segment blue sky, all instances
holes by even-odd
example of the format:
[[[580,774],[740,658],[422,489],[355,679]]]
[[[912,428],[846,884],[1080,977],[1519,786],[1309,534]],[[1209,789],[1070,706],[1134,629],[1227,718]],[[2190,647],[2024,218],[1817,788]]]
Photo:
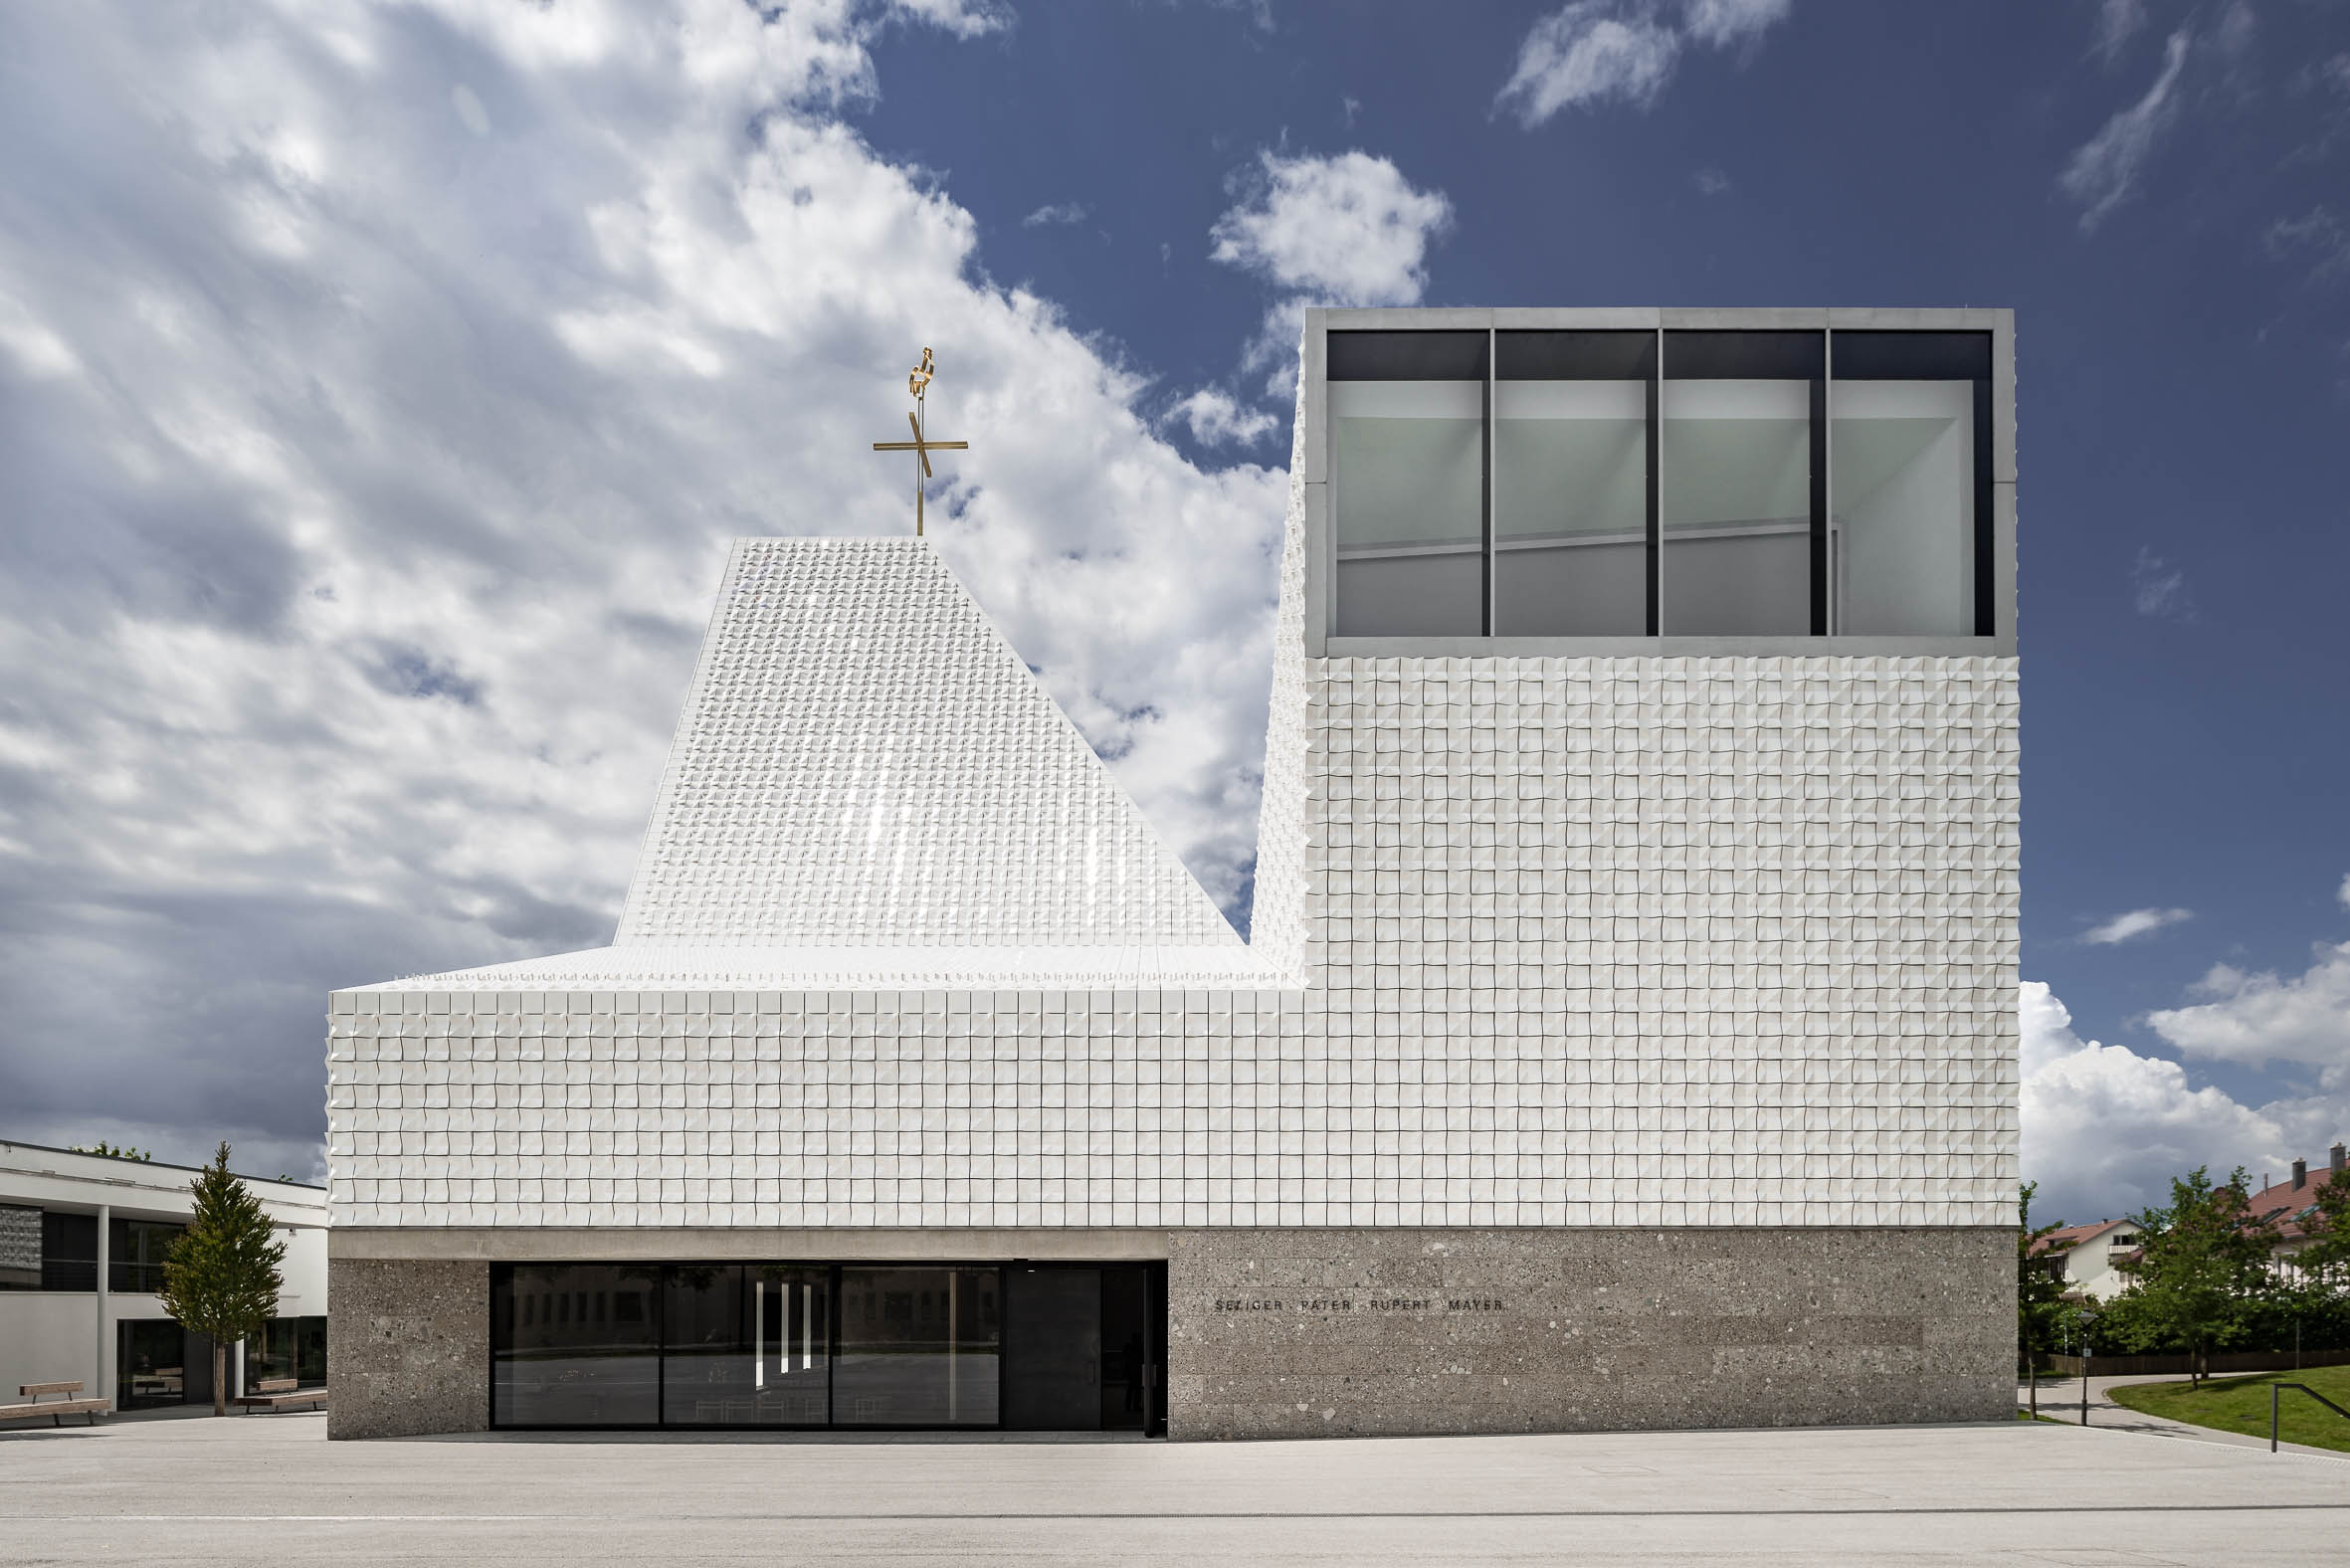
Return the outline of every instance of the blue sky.
[[[895,419],[914,347],[939,350],[938,430],[975,442],[944,501],[949,557],[1215,895],[1244,912],[1295,309],[1306,303],[2006,304],[2019,310],[2027,1166],[2075,1219],[2144,1202],[2186,1164],[2273,1166],[2350,1133],[2350,836],[2344,818],[2350,390],[2350,13],[2317,0],[1926,7],[1765,0],[1416,8],[1380,4],[793,5],[283,4],[141,22],[103,6],[12,7],[0,36],[0,465],[21,479],[5,508],[0,760],[1,1100],[15,1135],[142,1140],[184,1156],[225,1133],[291,1167],[317,1158],[319,995],[329,986],[607,941],[727,534],[899,529],[903,495],[861,447]]]

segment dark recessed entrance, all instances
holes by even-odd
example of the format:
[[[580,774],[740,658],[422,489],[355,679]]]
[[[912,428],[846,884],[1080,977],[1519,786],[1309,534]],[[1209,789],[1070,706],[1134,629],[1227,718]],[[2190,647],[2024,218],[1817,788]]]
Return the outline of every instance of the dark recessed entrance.
[[[1161,1328],[1151,1266],[1098,1266],[1014,1265],[1007,1273],[1003,1426],[1017,1430],[1158,1430],[1163,1406],[1160,1392]]]
[[[1164,1431],[1165,1264],[789,1264],[498,1265],[491,1268],[491,1420],[498,1427],[769,1427],[995,1428],[1036,1431]]]

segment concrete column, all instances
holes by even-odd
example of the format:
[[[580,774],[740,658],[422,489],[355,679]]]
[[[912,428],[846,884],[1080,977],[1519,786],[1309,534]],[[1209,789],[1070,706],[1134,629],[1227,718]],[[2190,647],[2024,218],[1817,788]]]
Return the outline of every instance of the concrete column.
[[[94,1380],[85,1393],[92,1397],[112,1399],[112,1383],[109,1374],[112,1348],[108,1310],[110,1220],[110,1206],[99,1205],[97,1217],[97,1258]]]

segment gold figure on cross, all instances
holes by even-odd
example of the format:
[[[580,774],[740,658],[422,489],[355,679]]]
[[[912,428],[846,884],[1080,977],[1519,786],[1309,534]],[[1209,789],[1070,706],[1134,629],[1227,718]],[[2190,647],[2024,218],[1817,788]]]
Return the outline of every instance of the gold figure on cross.
[[[928,457],[931,451],[968,450],[968,443],[961,441],[940,441],[927,438],[924,427],[926,389],[934,377],[936,368],[931,348],[924,346],[917,366],[909,373],[908,386],[916,407],[908,416],[913,438],[910,442],[874,443],[874,450],[881,452],[910,451],[915,454],[916,535],[922,536],[924,520],[924,491],[926,483],[934,474]]]

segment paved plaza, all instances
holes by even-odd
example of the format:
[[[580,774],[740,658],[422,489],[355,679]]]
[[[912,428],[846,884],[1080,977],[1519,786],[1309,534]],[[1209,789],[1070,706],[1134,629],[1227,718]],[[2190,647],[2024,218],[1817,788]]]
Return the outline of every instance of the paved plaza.
[[[284,1415],[0,1431],[0,1563],[559,1563],[564,1565],[728,1562],[1046,1563],[1804,1563],[2238,1564],[2338,1561],[2350,1532],[2350,1462],[2053,1426],[1802,1430],[1198,1445],[1098,1441],[753,1439],[519,1435],[326,1444],[322,1417]]]

